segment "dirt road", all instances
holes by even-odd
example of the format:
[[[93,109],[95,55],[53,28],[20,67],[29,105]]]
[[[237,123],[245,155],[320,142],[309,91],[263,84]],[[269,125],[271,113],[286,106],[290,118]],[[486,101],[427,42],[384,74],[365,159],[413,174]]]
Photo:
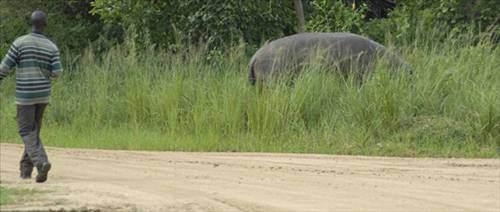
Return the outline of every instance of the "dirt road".
[[[48,183],[36,184],[31,180],[22,180],[18,178],[18,164],[23,146],[10,144],[0,144],[0,179],[3,186],[11,187],[34,188],[44,192],[32,202],[3,206],[1,210],[60,209],[86,209],[108,211],[500,211],[500,160],[430,159],[420,159],[283,154],[239,153],[195,153],[109,151],[47,148],[53,165]]]

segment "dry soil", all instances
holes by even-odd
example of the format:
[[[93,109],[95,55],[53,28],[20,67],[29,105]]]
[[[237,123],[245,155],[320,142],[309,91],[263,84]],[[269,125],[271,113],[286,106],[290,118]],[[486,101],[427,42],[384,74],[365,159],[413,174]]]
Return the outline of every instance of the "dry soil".
[[[41,192],[28,200],[0,207],[2,211],[50,210],[151,211],[496,211],[500,211],[500,159],[427,159],[291,154],[243,153],[205,153],[114,151],[47,148],[53,167],[47,182],[43,184],[35,184],[33,180],[20,180],[18,168],[23,146],[11,144],[0,144],[0,178],[2,186],[18,188],[33,188]]]

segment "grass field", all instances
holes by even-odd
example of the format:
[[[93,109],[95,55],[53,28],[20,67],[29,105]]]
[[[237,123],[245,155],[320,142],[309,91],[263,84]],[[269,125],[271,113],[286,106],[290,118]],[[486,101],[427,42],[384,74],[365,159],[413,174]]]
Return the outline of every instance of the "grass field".
[[[466,36],[446,39],[443,43],[430,43],[424,38],[397,48],[414,69],[414,76],[395,76],[388,74],[383,65],[363,85],[320,71],[321,67],[311,67],[297,78],[292,87],[285,82],[275,82],[262,89],[249,85],[247,81],[247,65],[249,58],[242,47],[236,47],[223,55],[212,54],[209,59],[200,49],[177,54],[163,53],[152,50],[137,51],[131,43],[113,49],[98,58],[90,52],[78,58],[67,56],[65,60],[66,69],[63,77],[54,83],[52,102],[46,113],[43,134],[44,143],[49,146],[117,149],[200,151],[251,151],[402,156],[465,157],[498,157],[500,142],[500,48],[489,42],[472,43]],[[0,142],[21,142],[17,134],[15,115],[14,80],[10,78],[0,86]]]
[[[3,205],[12,204],[16,202],[25,201],[33,198],[34,195],[38,193],[39,192],[33,189],[29,189],[9,188],[1,186],[0,187],[0,206]]]

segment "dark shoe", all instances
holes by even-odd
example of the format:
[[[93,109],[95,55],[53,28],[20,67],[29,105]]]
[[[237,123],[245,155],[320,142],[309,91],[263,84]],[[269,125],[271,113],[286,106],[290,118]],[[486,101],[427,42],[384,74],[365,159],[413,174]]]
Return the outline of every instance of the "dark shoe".
[[[26,172],[21,172],[20,177],[22,179],[31,179],[31,174],[32,176],[31,172],[28,172],[24,171]]]
[[[51,168],[51,164],[48,162],[44,162],[39,166],[37,167],[38,171],[38,174],[36,178],[36,182],[38,183],[42,183],[46,181],[48,176],[48,172],[49,172]]]
[[[25,179],[30,179],[32,175],[33,168],[32,164],[31,166],[27,165],[23,165],[22,163],[20,170],[20,178]]]

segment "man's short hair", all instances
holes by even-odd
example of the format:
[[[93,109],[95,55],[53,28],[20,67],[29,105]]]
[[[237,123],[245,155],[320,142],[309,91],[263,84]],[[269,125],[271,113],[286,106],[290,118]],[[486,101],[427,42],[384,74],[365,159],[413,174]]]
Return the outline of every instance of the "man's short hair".
[[[34,26],[39,26],[37,27],[45,26],[47,23],[47,18],[46,14],[42,11],[40,10],[35,10],[31,15],[31,24]]]

